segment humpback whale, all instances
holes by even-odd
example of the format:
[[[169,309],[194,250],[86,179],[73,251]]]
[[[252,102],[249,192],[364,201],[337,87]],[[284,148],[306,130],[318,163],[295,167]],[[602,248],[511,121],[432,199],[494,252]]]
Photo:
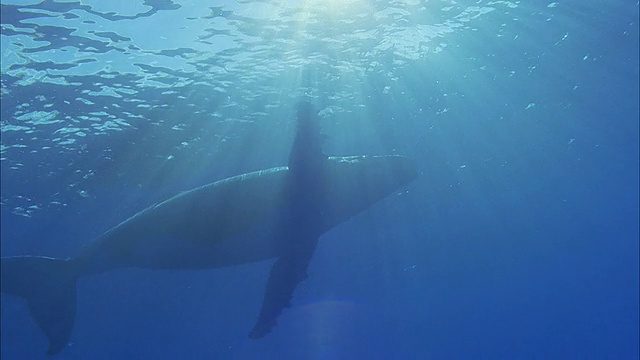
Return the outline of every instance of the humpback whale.
[[[297,128],[287,165],[244,174],[217,181],[182,193],[142,210],[87,244],[73,256],[62,259],[40,256],[1,257],[1,291],[26,299],[30,314],[49,340],[48,355],[59,353],[70,340],[76,309],[76,281],[79,277],[129,267],[156,269],[210,269],[253,262],[275,258],[269,274],[259,315],[249,334],[250,338],[262,338],[270,332],[284,308],[288,307],[297,285],[306,278],[308,265],[321,235],[340,223],[352,217],[417,178],[415,166],[409,158],[396,155],[370,156],[326,156],[323,152],[318,115],[310,103],[302,102],[297,107]]]

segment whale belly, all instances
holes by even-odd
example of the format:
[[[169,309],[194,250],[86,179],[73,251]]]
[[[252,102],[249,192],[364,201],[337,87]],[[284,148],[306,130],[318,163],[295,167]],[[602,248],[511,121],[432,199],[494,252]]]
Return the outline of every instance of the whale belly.
[[[203,269],[230,266],[264,260],[278,256],[281,248],[281,239],[278,235],[281,231],[273,225],[278,223],[267,220],[249,227],[248,229],[238,234],[219,239],[204,238],[198,231],[191,233],[186,229],[179,235],[168,233],[151,234],[138,237],[133,241],[128,238],[118,238],[113,234],[108,234],[96,240],[89,251],[81,252],[76,259],[81,260],[85,265],[84,273],[97,273],[123,267],[135,267],[155,269]]]
[[[148,208],[131,217],[87,245],[75,259],[82,263],[84,273],[97,273],[120,267],[139,267],[159,269],[179,269],[212,268],[239,264],[267,259],[278,255],[280,238],[284,224],[283,210],[286,206],[287,196],[287,168],[274,168],[213,183],[176,196],[166,201]]]

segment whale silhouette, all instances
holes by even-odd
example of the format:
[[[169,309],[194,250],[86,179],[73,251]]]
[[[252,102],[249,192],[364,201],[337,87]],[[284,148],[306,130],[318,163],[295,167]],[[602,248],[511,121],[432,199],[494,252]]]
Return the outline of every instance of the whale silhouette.
[[[57,354],[70,341],[76,310],[76,279],[81,276],[100,273],[119,268],[132,267],[156,269],[209,269],[277,258],[271,268],[258,320],[248,336],[259,339],[270,332],[284,308],[288,307],[297,284],[307,277],[306,271],[320,236],[338,224],[352,217],[418,177],[412,160],[399,155],[328,157],[322,153],[320,128],[316,111],[310,103],[299,103],[297,111],[297,129],[287,165],[240,175],[214,182],[177,195],[139,212],[84,246],[76,255],[65,259],[36,256],[1,257],[1,291],[26,298],[30,313],[49,341],[48,354]]]

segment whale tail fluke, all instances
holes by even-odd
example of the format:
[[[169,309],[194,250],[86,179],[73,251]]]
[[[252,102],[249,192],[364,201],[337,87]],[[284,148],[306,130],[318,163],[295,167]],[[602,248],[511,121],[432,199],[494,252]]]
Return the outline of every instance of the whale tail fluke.
[[[22,297],[26,299],[31,314],[41,329],[49,339],[49,348],[47,354],[52,355],[57,353],[68,343],[74,322],[76,310],[76,281],[78,274],[72,261],[70,260],[31,256],[20,256],[0,258],[1,291]]]

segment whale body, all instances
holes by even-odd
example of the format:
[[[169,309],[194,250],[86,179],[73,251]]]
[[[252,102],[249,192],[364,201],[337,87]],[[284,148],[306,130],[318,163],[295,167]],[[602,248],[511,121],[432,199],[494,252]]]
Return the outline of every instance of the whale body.
[[[302,103],[298,110],[298,127],[287,165],[236,176],[211,183],[177,195],[137,213],[81,248],[74,256],[64,259],[36,256],[1,257],[1,291],[25,298],[32,316],[49,340],[48,355],[60,352],[68,342],[72,332],[76,306],[75,285],[78,277],[128,267],[159,269],[211,269],[276,258],[269,275],[261,310],[250,337],[261,338],[270,332],[282,310],[288,306],[297,284],[306,277],[306,270],[320,236],[338,224],[361,212],[418,177],[412,160],[399,155],[327,157],[321,152],[319,127],[311,106]]]

